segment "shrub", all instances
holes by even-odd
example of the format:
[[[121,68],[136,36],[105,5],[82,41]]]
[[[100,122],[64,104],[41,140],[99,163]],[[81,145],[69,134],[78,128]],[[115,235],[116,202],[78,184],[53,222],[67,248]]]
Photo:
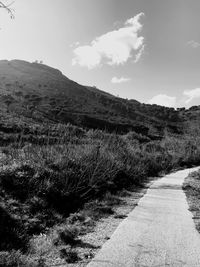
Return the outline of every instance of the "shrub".
[[[78,257],[78,253],[75,251],[71,249],[72,250],[61,249],[60,252],[61,258],[64,258],[67,263],[73,263],[77,262],[80,258]]]
[[[59,229],[58,232],[60,240],[66,244],[74,245],[76,243],[76,239],[79,233],[78,228],[75,226],[69,226],[71,225],[67,226],[63,229]]]
[[[15,250],[8,252],[0,252],[0,267],[35,267],[40,267],[40,265],[36,262],[23,255],[20,251],[13,251]]]
[[[4,250],[21,249],[19,248],[25,249],[27,245],[27,240],[22,224],[17,220],[11,217],[8,213],[4,208],[0,207],[0,250]]]

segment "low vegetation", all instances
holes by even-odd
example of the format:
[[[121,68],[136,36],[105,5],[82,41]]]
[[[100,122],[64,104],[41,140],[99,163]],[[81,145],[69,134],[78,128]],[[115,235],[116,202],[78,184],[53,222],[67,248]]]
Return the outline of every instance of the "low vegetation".
[[[196,227],[196,228],[200,233],[200,197],[199,199],[200,191],[200,170],[197,171],[192,173],[186,178],[184,183],[183,188],[185,191],[187,198],[188,203],[189,205],[189,209],[192,213],[193,215],[193,219],[195,223]]]
[[[133,132],[122,135],[104,132],[100,130],[87,130],[70,125],[54,125],[46,127],[42,126],[36,128],[33,136],[29,131],[12,134],[12,141],[1,147],[0,154],[0,244],[0,266],[45,266],[44,252],[55,247],[59,248],[60,258],[69,263],[79,260],[75,247],[80,244],[79,236],[93,228],[96,220],[113,213],[113,208],[120,200],[115,197],[116,193],[128,188],[137,186],[143,183],[148,176],[156,176],[163,172],[168,172],[175,168],[191,166],[199,164],[200,158],[200,137],[196,135],[166,136],[160,141],[153,141]],[[40,236],[51,233],[45,242],[41,248]],[[45,241],[44,236],[41,240]]]

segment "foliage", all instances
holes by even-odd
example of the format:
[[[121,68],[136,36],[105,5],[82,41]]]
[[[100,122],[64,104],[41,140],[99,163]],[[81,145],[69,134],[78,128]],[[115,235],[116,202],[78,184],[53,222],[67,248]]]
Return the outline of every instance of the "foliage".
[[[69,217],[70,220],[76,221],[88,219],[91,223],[90,218],[96,219],[113,213],[112,204],[117,200],[112,196],[118,192],[142,184],[148,176],[157,176],[162,172],[166,172],[179,167],[185,167],[200,164],[200,138],[198,134],[187,134],[179,136],[166,135],[161,141],[153,141],[146,139],[143,143],[143,137],[131,132],[125,135],[111,134],[98,130],[85,130],[75,126],[74,125],[51,125],[35,128],[35,141],[31,143],[29,139],[24,139],[24,133],[18,134],[16,141],[1,148],[0,164],[1,168],[0,177],[0,227],[0,250],[21,250],[24,254],[28,250],[30,237],[41,233],[45,233],[46,229],[60,223],[72,213],[84,206],[92,215],[86,215]],[[76,242],[77,231],[67,226],[59,231],[59,239],[71,245]],[[69,261],[77,260],[75,251],[62,251],[62,256]],[[6,262],[4,266],[16,266]],[[86,206],[90,200],[92,207]],[[91,203],[97,201],[95,205]],[[32,260],[36,264],[37,260]]]
[[[9,116],[10,112],[14,116],[19,117],[25,121],[39,123],[43,122],[50,123],[61,123],[65,124],[70,123],[83,127],[105,130],[109,132],[126,133],[130,131],[140,135],[141,142],[146,142],[148,138],[155,139],[163,137],[166,128],[171,133],[181,133],[184,127],[184,122],[189,121],[187,117],[192,113],[197,114],[198,110],[182,111],[178,111],[174,109],[155,105],[142,104],[137,101],[119,98],[93,87],[83,86],[75,82],[70,80],[59,71],[43,64],[31,63],[20,60],[7,61],[0,61],[0,78],[1,82],[0,103],[0,113]]]

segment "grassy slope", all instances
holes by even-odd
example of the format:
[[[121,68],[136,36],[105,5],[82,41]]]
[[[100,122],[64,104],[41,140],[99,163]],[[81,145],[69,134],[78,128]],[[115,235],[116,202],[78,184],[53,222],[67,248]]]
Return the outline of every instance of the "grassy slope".
[[[178,112],[171,108],[167,108],[159,106],[153,105],[142,104],[134,100],[128,100],[120,98],[104,92],[96,88],[83,86],[70,80],[57,70],[41,64],[31,63],[15,60],[13,61],[0,61],[0,111],[5,114],[7,112],[33,119],[39,122],[48,121],[65,123],[70,122],[77,125],[92,128],[106,129],[110,131],[125,132],[133,130],[144,135],[149,135],[156,138],[162,136],[166,127],[170,132],[179,133],[182,129],[182,123]]]

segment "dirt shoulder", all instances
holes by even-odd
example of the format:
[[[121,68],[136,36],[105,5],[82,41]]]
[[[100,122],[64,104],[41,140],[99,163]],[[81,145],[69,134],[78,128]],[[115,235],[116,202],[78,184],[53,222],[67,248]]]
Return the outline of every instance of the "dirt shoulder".
[[[200,234],[200,197],[199,199],[200,193],[200,171],[198,171],[190,174],[185,180],[184,185],[183,183],[183,188],[187,198],[188,206],[189,204],[189,209],[192,213],[193,214],[193,218],[196,228]]]

